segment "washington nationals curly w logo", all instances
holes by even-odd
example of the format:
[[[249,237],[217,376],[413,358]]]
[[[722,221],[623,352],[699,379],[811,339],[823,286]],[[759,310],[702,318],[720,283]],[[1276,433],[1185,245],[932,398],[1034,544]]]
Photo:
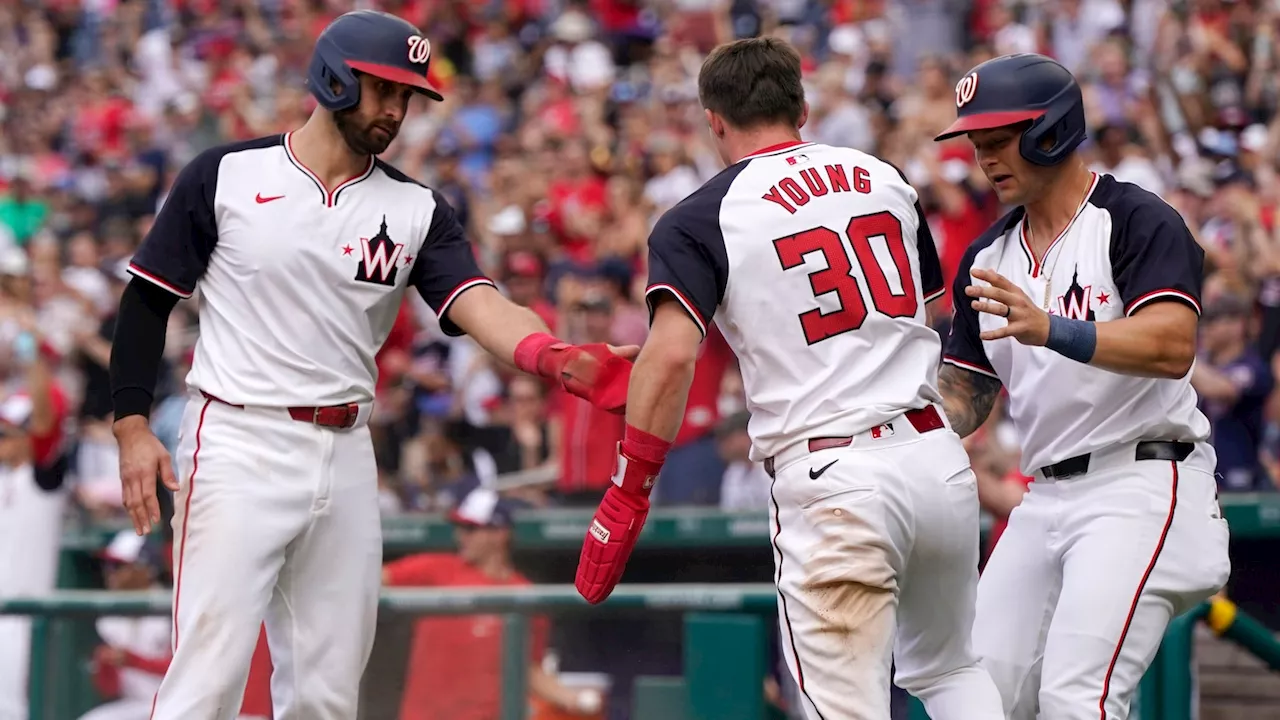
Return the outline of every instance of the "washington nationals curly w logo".
[[[956,107],[960,108],[972,101],[975,95],[978,84],[978,74],[974,72],[962,79],[957,85],[955,90],[956,94]]]
[[[361,238],[361,260],[354,280],[390,286],[396,284],[397,266],[404,252],[404,245],[393,242],[387,233],[386,221],[384,216],[379,233],[372,238]]]
[[[428,62],[430,55],[430,44],[427,39],[420,36],[413,36],[408,38],[408,58],[410,62],[417,64],[424,64]]]

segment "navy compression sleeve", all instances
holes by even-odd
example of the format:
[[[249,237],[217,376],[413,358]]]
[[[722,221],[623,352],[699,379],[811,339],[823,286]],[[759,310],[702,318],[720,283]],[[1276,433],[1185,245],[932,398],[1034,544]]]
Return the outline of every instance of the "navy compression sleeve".
[[[109,371],[115,420],[134,414],[149,418],[165,343],[169,315],[180,298],[153,283],[134,277],[123,292],[113,340]]]

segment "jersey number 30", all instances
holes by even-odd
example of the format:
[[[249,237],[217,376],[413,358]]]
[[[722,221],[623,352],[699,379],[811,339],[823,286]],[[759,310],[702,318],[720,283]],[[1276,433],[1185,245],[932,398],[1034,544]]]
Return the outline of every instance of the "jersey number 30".
[[[798,315],[807,341],[811,345],[862,326],[869,313],[858,281],[852,274],[852,264],[841,234],[827,227],[817,227],[774,240],[774,246],[784,271],[804,265],[805,254],[820,252],[828,266],[808,274],[814,296],[835,292],[839,301],[839,309],[826,313],[816,308]],[[915,317],[919,303],[900,221],[890,212],[885,211],[851,218],[845,231],[857,262],[868,284],[873,308],[888,317]],[[881,265],[872,247],[871,238],[883,237],[901,286],[901,293],[894,292],[885,269]]]

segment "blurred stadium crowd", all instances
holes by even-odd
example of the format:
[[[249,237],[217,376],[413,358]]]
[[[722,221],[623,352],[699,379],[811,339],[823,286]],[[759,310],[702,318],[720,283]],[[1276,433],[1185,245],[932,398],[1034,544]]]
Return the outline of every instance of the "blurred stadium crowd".
[[[953,117],[953,82],[963,70],[996,53],[1037,51],[1056,56],[1083,79],[1092,131],[1088,149],[1095,167],[1159,193],[1179,208],[1209,255],[1205,338],[1195,381],[1214,420],[1225,490],[1271,489],[1277,481],[1280,407],[1273,398],[1272,364],[1280,323],[1280,256],[1275,219],[1280,50],[1274,40],[1280,11],[1273,2],[1066,0],[1042,3],[942,0],[578,0],[387,0],[378,6],[418,23],[434,44],[433,79],[448,91],[443,105],[416,107],[385,159],[444,192],[463,214],[482,264],[509,292],[572,341],[642,342],[644,335],[645,236],[657,216],[719,170],[696,102],[695,79],[702,55],[720,41],[762,33],[781,34],[803,50],[811,109],[805,139],[866,149],[897,163],[921,191],[945,269],[953,274],[966,244],[1000,212],[963,140],[938,146],[928,140]],[[76,423],[67,451],[79,506],[97,516],[117,513],[118,493],[105,368],[122,269],[183,163],[212,144],[296,128],[312,108],[301,80],[312,39],[351,2],[106,0],[29,3],[0,4],[0,107],[0,261],[6,309],[34,309]],[[622,422],[494,366],[466,339],[445,339],[421,301],[411,298],[382,354],[377,427],[386,512],[434,509],[449,501],[441,489],[460,481],[498,482],[535,504],[573,502],[605,483]],[[707,343],[679,445],[659,490],[663,502],[759,507],[764,476],[745,461],[745,421],[733,358],[719,340]],[[181,382],[194,336],[196,297],[175,318],[167,346],[166,392],[154,417],[161,430],[173,427],[182,407]],[[1017,447],[998,419],[970,445],[988,472],[1004,477],[1014,465]],[[945,329],[949,309],[943,299],[933,317]]]
[[[1001,53],[1040,52],[1056,57],[1082,79],[1091,131],[1086,150],[1095,169],[1143,186],[1176,206],[1208,254],[1201,351],[1193,379],[1213,424],[1223,491],[1270,491],[1280,486],[1280,264],[1280,117],[1280,1],[1254,0],[381,0],[0,0],[0,436],[26,432],[41,443],[33,460],[71,489],[74,510],[91,519],[118,517],[120,498],[106,367],[124,268],[183,163],[214,144],[298,128],[314,106],[302,82],[314,38],[329,20],[356,6],[381,8],[417,23],[433,44],[432,74],[446,101],[416,103],[385,160],[443,192],[463,217],[483,266],[515,300],[536,310],[562,338],[575,342],[641,343],[648,323],[643,303],[647,232],[659,215],[720,170],[697,100],[695,79],[704,53],[722,41],[765,33],[785,37],[803,52],[810,112],[804,138],[873,152],[899,165],[920,191],[949,283],[967,244],[1002,212],[964,141],[930,142],[954,117],[954,82],[972,65]],[[458,501],[457,488],[484,484],[535,506],[594,504],[610,473],[623,421],[496,366],[466,338],[446,338],[425,303],[410,296],[380,357],[375,429],[386,514],[445,509]],[[659,503],[762,510],[769,479],[748,460],[741,383],[725,342],[714,335],[704,345],[683,429],[657,489]],[[1026,481],[1017,471],[1017,441],[998,413],[969,443],[976,468],[987,481],[986,505],[999,517],[1017,504]],[[173,314],[154,424],[172,450],[185,396],[181,388],[196,335],[198,295]],[[40,339],[38,361],[51,373],[58,432],[34,429],[26,332]],[[933,306],[932,322],[945,333],[950,311],[946,297]]]
[[[1083,79],[1092,133],[1087,150],[1096,168],[1159,193],[1180,209],[1209,255],[1204,342],[1195,380],[1214,422],[1224,490],[1270,490],[1280,479],[1280,407],[1271,377],[1280,331],[1280,249],[1276,223],[1280,4],[1261,0],[1061,0],[1053,3],[982,0],[386,0],[375,5],[418,23],[434,44],[433,78],[448,96],[439,106],[420,100],[385,159],[444,192],[461,211],[485,269],[570,341],[641,342],[647,327],[642,301],[646,233],[657,216],[719,170],[696,100],[695,79],[702,55],[722,40],[763,33],[782,35],[803,51],[811,112],[805,139],[866,149],[897,163],[921,191],[945,270],[953,274],[966,244],[1001,212],[962,140],[938,146],[929,140],[953,117],[953,81],[967,68],[998,53],[1037,51],[1055,56]],[[65,0],[37,2],[0,2],[0,263],[8,314],[33,310],[75,423],[65,448],[78,506],[95,516],[118,513],[118,488],[105,367],[123,268],[182,164],[212,144],[296,128],[313,107],[302,80],[312,41],[327,21],[354,5],[344,0]],[[423,303],[411,297],[381,356],[377,435],[386,513],[434,509],[451,501],[443,489],[460,482],[496,484],[534,504],[575,503],[605,484],[622,421],[493,366],[468,340],[445,338]],[[663,503],[760,507],[766,478],[746,461],[745,419],[733,356],[718,339],[707,343],[679,443],[658,491]],[[156,425],[172,439],[184,396],[179,390],[194,337],[196,297],[174,316]],[[970,445],[983,471],[1016,484],[1016,444],[997,417]],[[947,299],[934,309],[935,324],[946,329]]]

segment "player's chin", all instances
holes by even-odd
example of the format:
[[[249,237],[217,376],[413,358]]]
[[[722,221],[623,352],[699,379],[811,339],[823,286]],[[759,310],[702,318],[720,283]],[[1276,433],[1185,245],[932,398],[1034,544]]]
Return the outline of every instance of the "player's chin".
[[[364,143],[366,153],[372,155],[379,155],[386,151],[394,139],[395,134],[386,134],[384,131],[374,130],[366,138]]]
[[[398,130],[392,130],[379,126],[373,126],[357,134],[354,138],[349,137],[349,143],[360,153],[368,155],[379,155],[386,151],[398,134]]]
[[[1010,176],[1003,176],[998,180],[994,178],[991,181],[991,185],[999,201],[1005,205],[1022,205],[1023,194],[1015,180]]]

